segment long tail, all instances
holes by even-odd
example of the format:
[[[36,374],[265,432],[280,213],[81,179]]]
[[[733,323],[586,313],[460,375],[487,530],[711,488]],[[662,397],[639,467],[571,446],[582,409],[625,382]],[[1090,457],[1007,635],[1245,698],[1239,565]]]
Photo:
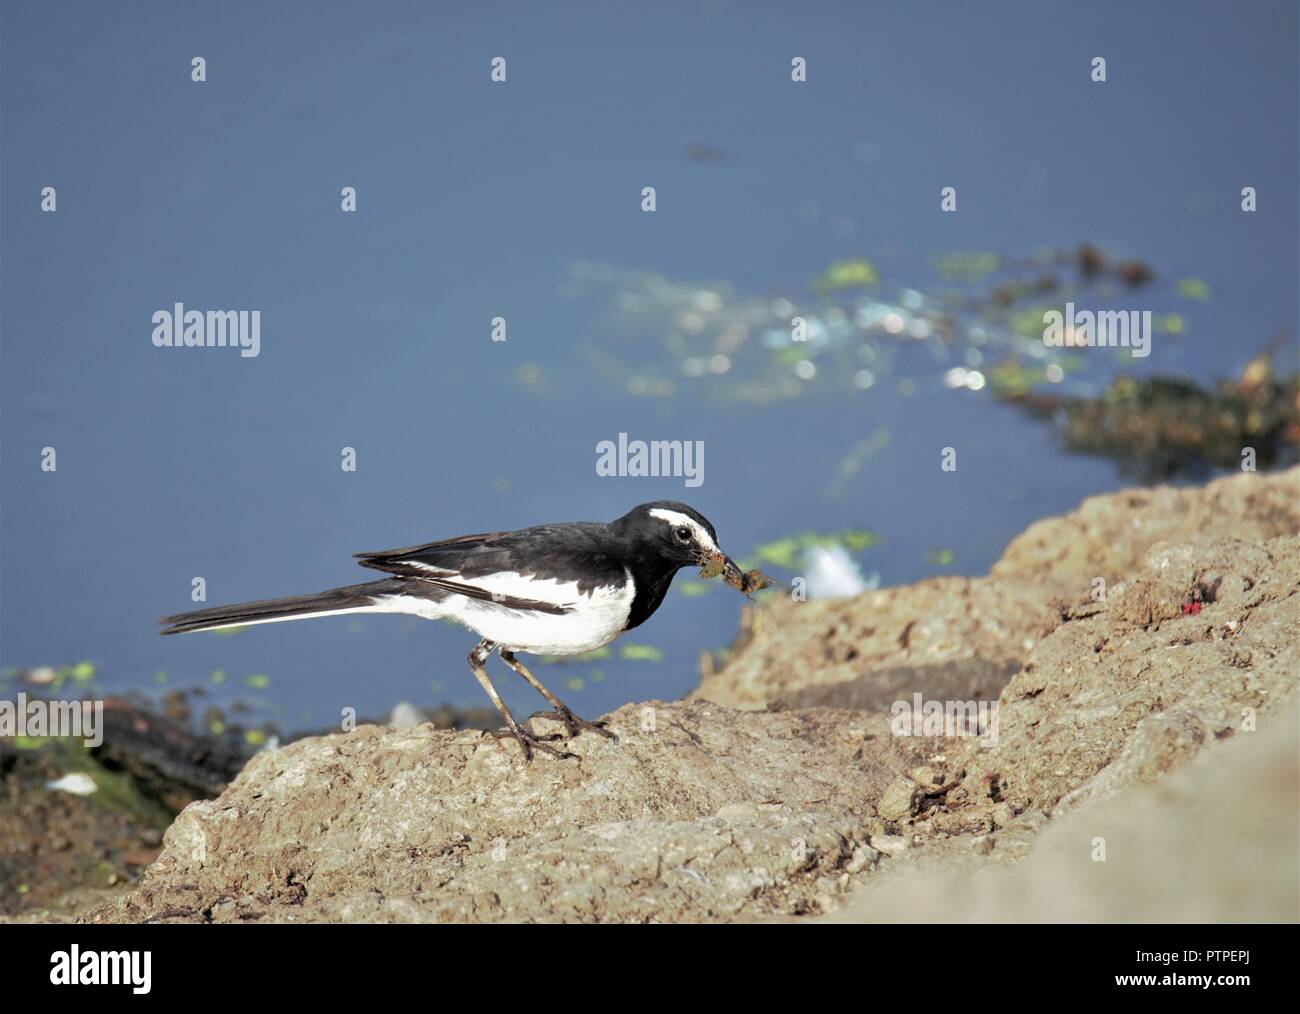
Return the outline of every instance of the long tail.
[[[388,579],[333,589],[312,595],[292,596],[203,609],[164,617],[158,622],[166,627],[159,633],[166,635],[349,613],[402,611],[383,601],[388,596],[400,595],[408,584],[400,579]]]

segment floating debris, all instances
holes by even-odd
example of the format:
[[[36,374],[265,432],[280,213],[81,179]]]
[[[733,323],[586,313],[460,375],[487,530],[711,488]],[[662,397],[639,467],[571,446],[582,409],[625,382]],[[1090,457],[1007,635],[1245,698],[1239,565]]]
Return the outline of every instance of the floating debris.
[[[55,683],[57,679],[57,672],[53,667],[41,666],[22,671],[19,675],[20,680],[31,685],[49,685]]]
[[[1300,373],[1278,378],[1273,372],[1271,352],[1249,362],[1238,378],[1220,380],[1209,389],[1183,378],[1117,378],[1096,398],[1078,398],[1021,392],[1006,399],[1035,416],[1051,419],[1069,450],[1115,459],[1123,472],[1148,480],[1182,476],[1203,477],[1212,469],[1240,468],[1244,449],[1252,448],[1257,468],[1280,467],[1300,459]]]
[[[79,796],[91,795],[97,791],[98,787],[92,777],[84,773],[78,772],[68,774],[45,783],[45,788],[52,791],[60,791]]]
[[[807,532],[770,541],[757,547],[753,555],[756,562],[792,570],[798,567],[804,554],[810,549],[820,546],[840,546],[850,552],[860,552],[878,543],[878,537],[874,532],[858,529],[846,529],[835,533],[825,533]]]
[[[821,276],[814,280],[813,285],[814,290],[828,292],[861,287],[869,287],[878,284],[879,276],[875,267],[870,261],[860,258],[833,262]]]
[[[725,282],[690,283],[592,262],[573,264],[568,289],[573,298],[610,306],[609,340],[586,353],[601,376],[637,397],[712,397],[763,405],[838,391],[845,398],[925,397],[948,391],[951,397],[995,397],[1058,425],[1069,449],[1116,459],[1124,472],[1155,479],[1239,466],[1244,447],[1255,448],[1257,468],[1296,460],[1295,373],[1279,379],[1257,364],[1246,369],[1269,374],[1256,383],[1248,375],[1204,387],[1177,375],[1183,342],[1195,321],[1181,312],[1210,298],[1210,284],[1200,278],[1161,279],[1149,264],[1087,245],[1043,249],[1018,258],[985,251],[947,251],[931,259],[937,279],[931,291],[887,282],[876,264],[862,257],[837,259],[812,280],[773,294],[743,294]],[[1095,311],[1131,311],[1132,293],[1139,288],[1161,346],[1166,376],[1144,377],[1131,348],[1101,349],[1045,344],[1045,314],[1073,303]],[[828,480],[826,496],[841,495],[892,435],[883,427],[851,445]],[[795,544],[779,558],[761,557],[757,563],[793,568],[802,546]],[[704,594],[699,584],[683,589],[685,594]]]
[[[413,728],[427,721],[425,715],[413,704],[403,700],[394,706],[387,721],[387,725],[393,728]]]
[[[70,667],[70,675],[75,682],[82,683],[88,682],[94,679],[96,672],[96,667],[92,662],[86,661],[81,661]]]
[[[1074,395],[1095,394],[1115,370],[1114,357],[1080,356],[1068,348],[1049,348],[1043,343],[1044,313],[1084,300],[1098,310],[1114,306],[1128,290],[1153,283],[1156,273],[1141,260],[1115,260],[1094,246],[1042,251],[1017,260],[989,252],[948,251],[932,259],[939,281],[930,295],[915,287],[889,285],[873,262],[861,257],[836,260],[815,278],[776,295],[742,294],[724,282],[691,283],[588,261],[572,265],[566,290],[575,298],[609,305],[611,340],[585,353],[598,373],[633,396],[669,398],[706,387],[720,397],[759,404],[795,398],[830,385],[857,392],[875,389],[891,374],[898,375],[900,394],[936,389],[978,392],[992,386],[983,363],[989,356],[1017,364],[1038,383],[1069,384]],[[1169,307],[1152,307],[1158,332],[1168,335],[1183,334],[1188,323],[1171,308],[1177,298],[1202,298],[1209,286],[1186,278],[1177,292],[1170,284],[1145,299],[1149,303],[1168,297]],[[676,370],[662,366],[665,352]]]
[[[651,645],[631,643],[625,643],[620,646],[620,655],[624,660],[660,662],[664,660],[665,656],[661,650]]]
[[[825,546],[813,546],[805,554],[806,589],[809,599],[828,599],[853,597],[879,585],[879,574],[873,575],[872,579],[864,578],[860,567],[842,544]]]
[[[1080,276],[1087,281],[1100,281],[1110,277],[1116,279],[1129,288],[1136,288],[1151,282],[1155,276],[1155,272],[1143,262],[1133,259],[1129,259],[1113,263],[1107,255],[1095,246],[1084,244],[1077,249],[1077,263]]]

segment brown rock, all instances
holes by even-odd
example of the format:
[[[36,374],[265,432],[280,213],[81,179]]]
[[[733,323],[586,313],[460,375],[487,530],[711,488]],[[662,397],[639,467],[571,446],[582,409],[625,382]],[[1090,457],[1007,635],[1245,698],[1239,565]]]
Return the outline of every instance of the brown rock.
[[[1300,712],[1292,708],[1271,712],[1258,731],[1208,745],[1196,759],[1157,785],[1133,784],[1106,802],[1079,809],[1045,827],[1027,856],[1007,850],[1007,836],[954,839],[950,849],[936,844],[891,860],[893,875],[862,878],[829,920],[847,922],[1093,922],[1296,923],[1300,916],[1295,886],[1300,878],[1300,856],[1296,849],[1296,801],[1300,794]],[[1106,861],[1094,861],[1094,840],[1106,842]]]
[[[1038,521],[1011,542],[990,571],[992,576],[1072,577],[1085,584],[1100,576],[1109,583],[1129,577],[1140,565],[1148,549],[1160,541],[1184,543],[1216,538],[1235,538],[1253,543],[1300,532],[1300,466],[1276,473],[1247,473],[1221,478],[1201,488],[1172,488],[1132,489],[1088,498],[1070,514]]]
[[[541,758],[525,765],[516,744],[475,733],[362,726],[351,733],[306,739],[257,755],[219,799],[190,805],[166,833],[162,855],[131,894],[91,912],[91,921],[510,920],[589,921],[697,920],[817,911],[844,871],[871,865],[862,822],[888,785],[918,762],[912,742],[889,737],[884,715],[865,720],[875,747],[866,755],[840,731],[865,717],[829,710],[773,714],[733,711],[703,702],[655,703],[657,733],[641,732],[643,704],[629,705],[608,716],[620,743],[582,735],[571,746],[582,762]]]
[[[999,795],[1045,811],[1071,807],[1083,798],[1106,798],[1122,786],[1159,779],[1197,754],[1208,740],[1240,733],[1255,714],[1275,708],[1295,691],[1300,675],[1300,594],[1300,537],[1292,536],[1258,544],[1219,539],[1192,546],[1154,546],[1122,595],[1102,614],[1061,625],[1030,652],[1024,668],[1004,689],[998,708],[999,743],[989,750],[969,740],[956,763],[967,771],[962,785],[986,806],[994,803],[981,788],[996,783]],[[1237,582],[1219,582],[1231,574],[1251,588],[1187,616],[1173,607],[1200,585],[1223,586]],[[1237,663],[1244,651],[1256,660],[1245,669]]]
[[[1219,479],[1200,489],[1135,489],[1090,498],[1070,514],[1037,522],[1012,541],[986,578],[936,578],[914,585],[867,592],[853,599],[796,603],[785,598],[742,614],[742,630],[725,665],[705,673],[693,696],[741,708],[837,707],[882,710],[919,692],[928,700],[992,700],[1020,669],[1031,649],[1060,624],[1104,612],[1140,568],[1148,550],[1158,543],[1189,546],[1208,540],[1234,538],[1245,544],[1300,532],[1300,466],[1275,474],[1246,473]],[[1166,585],[1164,598],[1126,604],[1120,612],[1138,622],[1146,609],[1167,617],[1180,615],[1197,584]],[[1248,596],[1249,592],[1229,569],[1217,594]],[[1094,602],[1097,577],[1105,583],[1106,601]],[[1198,551],[1187,548],[1178,559],[1190,566]]]
[[[893,821],[903,820],[912,815],[922,795],[918,786],[908,776],[894,780],[886,789],[877,806],[878,814],[886,820]]]
[[[905,587],[868,592],[854,599],[795,602],[783,598],[759,609],[745,609],[741,636],[725,666],[704,678],[692,696],[742,708],[834,707],[887,710],[893,702],[921,691],[926,697],[991,700],[1018,669],[1026,649],[1060,622],[1060,608],[1051,600],[1072,590],[1063,583],[1051,593],[1020,579],[1003,580],[944,577]]]

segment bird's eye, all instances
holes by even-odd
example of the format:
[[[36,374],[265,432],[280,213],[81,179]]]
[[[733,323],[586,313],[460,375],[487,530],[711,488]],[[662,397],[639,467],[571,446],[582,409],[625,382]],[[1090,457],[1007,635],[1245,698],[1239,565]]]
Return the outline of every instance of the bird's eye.
[[[690,543],[692,540],[692,532],[688,527],[680,526],[675,529],[674,533],[679,542],[685,543]]]

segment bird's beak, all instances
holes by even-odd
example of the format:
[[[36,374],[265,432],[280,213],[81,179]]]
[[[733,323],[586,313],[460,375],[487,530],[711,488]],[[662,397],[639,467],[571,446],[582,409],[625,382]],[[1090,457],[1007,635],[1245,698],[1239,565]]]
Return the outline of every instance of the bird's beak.
[[[734,561],[721,551],[704,553],[701,558],[700,564],[703,573],[712,576],[721,576],[731,585],[744,578],[744,573]]]
[[[724,580],[734,587],[744,580],[744,573],[738,565],[729,557],[724,554],[722,554]]]

